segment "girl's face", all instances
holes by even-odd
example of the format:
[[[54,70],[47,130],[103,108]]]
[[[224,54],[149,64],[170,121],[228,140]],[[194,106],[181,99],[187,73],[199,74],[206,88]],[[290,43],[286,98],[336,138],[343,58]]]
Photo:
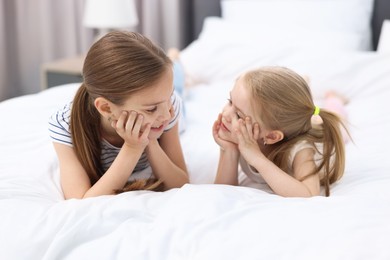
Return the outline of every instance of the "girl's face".
[[[141,129],[143,132],[147,123],[151,123],[151,129],[149,135],[149,139],[155,139],[161,136],[163,131],[170,121],[174,114],[171,102],[171,96],[173,92],[173,75],[172,70],[167,70],[167,72],[153,85],[130,96],[122,106],[115,106],[113,113],[117,119],[122,111],[134,111],[140,114],[144,117]]]
[[[263,137],[262,124],[255,116],[255,114],[251,106],[251,101],[252,97],[248,87],[245,86],[245,83],[242,77],[237,79],[237,80],[233,88],[230,93],[230,97],[222,112],[222,118],[221,127],[218,134],[221,138],[234,143],[238,143],[237,135],[235,134],[235,130],[238,126],[238,121],[241,117],[244,121],[246,117],[250,117],[253,123],[257,122],[260,127],[260,137],[259,139]]]

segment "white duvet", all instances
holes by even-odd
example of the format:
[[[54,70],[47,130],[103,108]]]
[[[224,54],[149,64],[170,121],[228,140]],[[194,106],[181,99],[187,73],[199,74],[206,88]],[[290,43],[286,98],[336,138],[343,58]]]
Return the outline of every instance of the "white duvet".
[[[183,64],[199,82],[186,91],[186,131],[180,136],[190,174],[191,184],[162,193],[139,191],[113,196],[105,196],[81,200],[63,200],[56,156],[48,136],[47,125],[48,117],[65,102],[71,99],[79,84],[73,84],[52,88],[37,94],[20,97],[0,103],[0,259],[8,259],[224,259],[390,259],[390,136],[390,56],[367,53],[339,53],[297,52],[286,52],[241,56],[232,52],[232,56],[209,57],[208,70],[204,67],[205,73],[213,71],[212,76],[202,77],[195,68],[197,62],[183,51]],[[347,107],[353,141],[347,144],[347,162],[345,176],[331,188],[332,197],[284,198],[255,189],[212,184],[218,161],[218,147],[212,139],[211,126],[225,102],[234,79],[242,70],[266,64],[275,64],[288,66],[310,77],[314,95],[319,99],[326,89],[336,89],[351,100]],[[241,58],[235,61],[232,57]]]

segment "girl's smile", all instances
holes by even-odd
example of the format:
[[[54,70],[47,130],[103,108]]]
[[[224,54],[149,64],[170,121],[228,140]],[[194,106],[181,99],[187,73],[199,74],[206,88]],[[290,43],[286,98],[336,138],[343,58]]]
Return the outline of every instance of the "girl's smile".
[[[225,126],[223,122],[221,122],[221,126],[220,124],[222,130],[225,131],[230,132],[230,130]]]
[[[163,131],[164,127],[165,129],[166,123],[165,123],[163,124],[162,124],[158,127],[151,127],[151,131],[155,132],[159,132]]]

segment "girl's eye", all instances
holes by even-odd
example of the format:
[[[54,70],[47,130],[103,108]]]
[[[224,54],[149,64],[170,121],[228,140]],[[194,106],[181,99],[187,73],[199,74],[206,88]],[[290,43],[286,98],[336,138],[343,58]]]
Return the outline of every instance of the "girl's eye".
[[[236,112],[236,115],[238,119],[242,118],[238,112]],[[228,100],[229,105],[232,105],[232,101],[229,97],[227,100]]]
[[[146,110],[146,112],[151,113],[155,112],[157,109],[157,107],[154,107],[154,108]]]

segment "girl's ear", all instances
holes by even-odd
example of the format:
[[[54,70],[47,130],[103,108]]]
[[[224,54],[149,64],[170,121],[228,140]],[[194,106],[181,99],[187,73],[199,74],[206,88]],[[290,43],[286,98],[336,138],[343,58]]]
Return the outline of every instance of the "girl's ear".
[[[284,138],[284,135],[282,131],[278,130],[272,130],[267,134],[265,140],[266,138],[266,144],[272,144],[276,143],[280,141]]]
[[[95,99],[94,104],[96,108],[102,116],[107,117],[109,117],[112,113],[112,103],[106,99],[102,97],[99,97]]]

